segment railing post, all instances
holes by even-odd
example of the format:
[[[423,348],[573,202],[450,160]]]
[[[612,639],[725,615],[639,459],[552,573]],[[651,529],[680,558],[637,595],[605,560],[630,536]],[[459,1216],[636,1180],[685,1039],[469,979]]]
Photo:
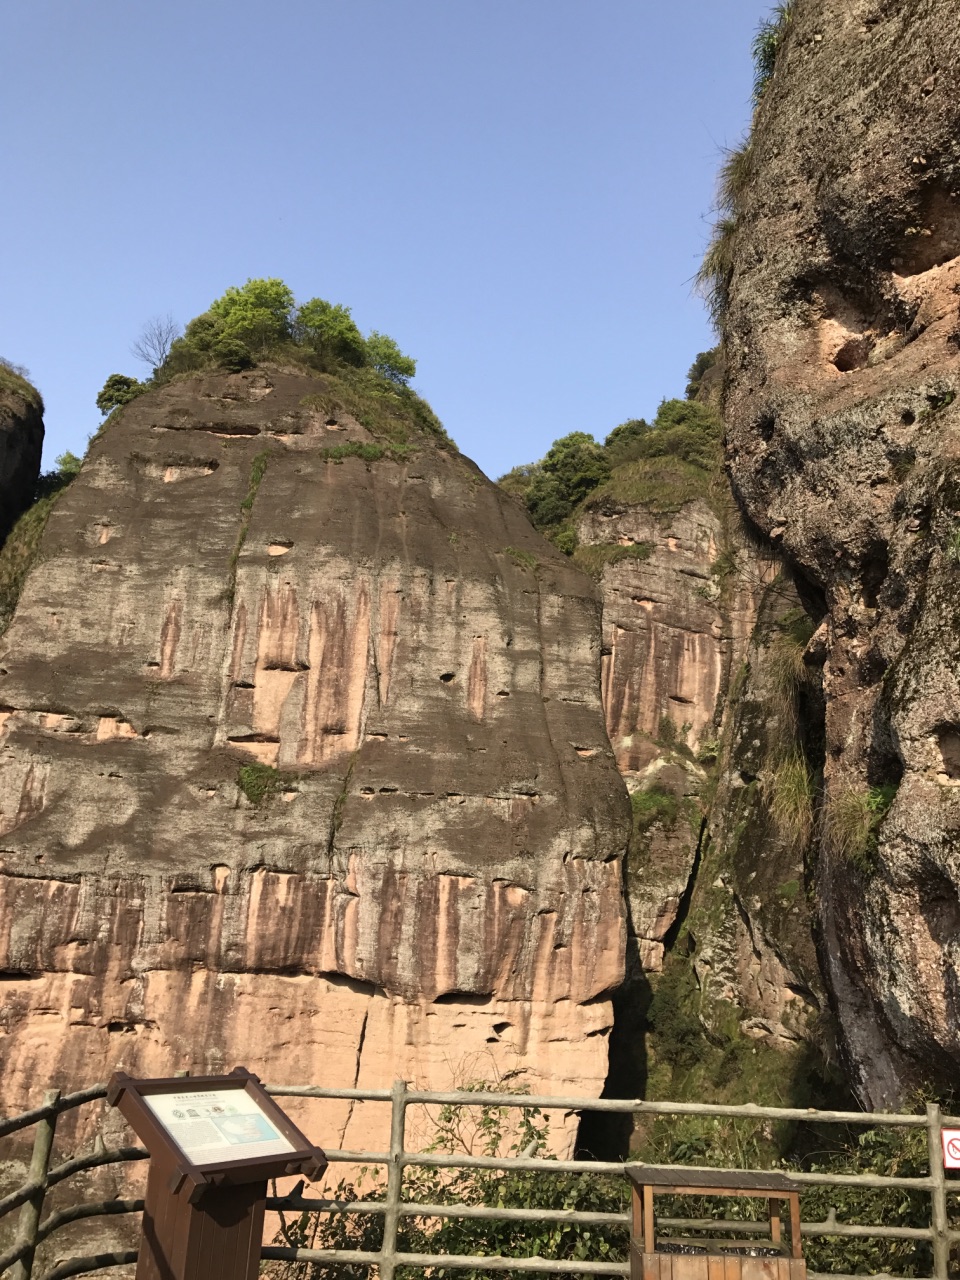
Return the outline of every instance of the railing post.
[[[933,1277],[937,1280],[947,1280],[949,1271],[950,1239],[949,1241],[942,1143],[941,1109],[938,1103],[927,1103],[929,1167],[931,1182],[931,1225],[933,1232]]]
[[[30,1280],[37,1240],[37,1231],[44,1203],[47,1177],[58,1114],[54,1113],[38,1122],[29,1173],[29,1181],[40,1183],[39,1187],[21,1207],[15,1245],[29,1244],[29,1248],[13,1266],[11,1273],[12,1280]],[[52,1106],[60,1100],[60,1089],[46,1091],[43,1101],[43,1106]]]
[[[382,1244],[380,1254],[379,1272],[380,1280],[394,1280],[404,1167],[403,1161],[405,1137],[405,1124],[407,1083],[403,1080],[396,1080],[392,1088],[390,1149]]]

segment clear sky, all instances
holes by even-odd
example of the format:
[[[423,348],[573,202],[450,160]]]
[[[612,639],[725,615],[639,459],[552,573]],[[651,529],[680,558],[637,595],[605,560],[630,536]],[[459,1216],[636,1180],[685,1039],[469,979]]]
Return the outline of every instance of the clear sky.
[[[460,446],[492,476],[541,456],[554,438],[576,429],[602,436],[627,417],[650,416],[663,396],[681,395],[691,359],[714,340],[691,281],[706,240],[720,149],[738,142],[750,118],[750,40],[770,6],[762,0],[278,0],[7,0],[3,7],[4,70],[0,82],[0,147],[5,194],[0,209],[0,355],[27,367],[47,402],[46,464],[67,447],[80,454],[100,419],[94,398],[110,372],[145,373],[128,350],[147,318],[169,312],[184,324],[226,289],[252,276],[281,276],[301,299],[317,295],[350,306],[361,329],[386,331],[419,362],[416,384]]]

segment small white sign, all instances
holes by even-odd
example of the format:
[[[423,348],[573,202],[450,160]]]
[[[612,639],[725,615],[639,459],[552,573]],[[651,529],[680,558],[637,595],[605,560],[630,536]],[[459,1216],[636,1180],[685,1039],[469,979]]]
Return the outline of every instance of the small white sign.
[[[960,1169],[960,1129],[946,1129],[942,1129],[943,1161],[945,1169]]]
[[[198,1166],[250,1158],[275,1156],[293,1152],[295,1148],[262,1111],[257,1102],[242,1088],[144,1095],[144,1101],[191,1163]]]

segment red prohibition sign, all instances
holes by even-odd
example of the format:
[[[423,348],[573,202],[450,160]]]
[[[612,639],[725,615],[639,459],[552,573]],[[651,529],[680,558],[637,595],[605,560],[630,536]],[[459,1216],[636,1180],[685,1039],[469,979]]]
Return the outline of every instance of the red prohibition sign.
[[[942,1135],[943,1142],[944,1162],[946,1166],[956,1168],[960,1167],[960,1130],[945,1130]]]

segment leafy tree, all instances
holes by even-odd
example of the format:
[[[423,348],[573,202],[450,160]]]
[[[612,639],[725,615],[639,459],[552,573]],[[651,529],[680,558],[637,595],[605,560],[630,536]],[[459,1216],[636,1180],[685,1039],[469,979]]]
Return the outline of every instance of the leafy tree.
[[[590,433],[574,432],[555,441],[543,459],[540,471],[531,484],[527,497],[527,504],[534,524],[540,527],[557,525],[567,518],[582,499],[610,475],[610,461]]]
[[[339,304],[333,304],[320,298],[313,298],[304,303],[296,313],[295,333],[321,355],[349,365],[362,366],[368,362],[367,348],[362,335],[352,318],[349,308]]]
[[[105,416],[117,408],[129,402],[147,390],[146,385],[135,378],[116,373],[109,376],[96,399],[96,403],[101,412]]]
[[[696,399],[705,374],[716,365],[719,355],[719,345],[709,350],[698,354],[688,370],[685,397],[688,400]]]
[[[406,385],[409,379],[416,375],[416,361],[402,353],[394,339],[373,329],[366,341],[366,351],[370,364],[379,372],[399,385]]]
[[[61,476],[71,478],[79,473],[83,460],[68,450],[56,457],[55,462],[58,472]]]
[[[252,351],[265,351],[271,346],[290,338],[292,334],[291,319],[294,307],[294,294],[282,280],[275,278],[263,279],[249,279],[242,287],[231,287],[209,307],[209,313],[215,320],[221,322],[220,336],[242,342]]]
[[[613,465],[615,466],[632,456],[631,450],[636,441],[642,438],[650,429],[649,424],[643,419],[631,419],[616,427],[607,437],[604,443],[604,447]]]

